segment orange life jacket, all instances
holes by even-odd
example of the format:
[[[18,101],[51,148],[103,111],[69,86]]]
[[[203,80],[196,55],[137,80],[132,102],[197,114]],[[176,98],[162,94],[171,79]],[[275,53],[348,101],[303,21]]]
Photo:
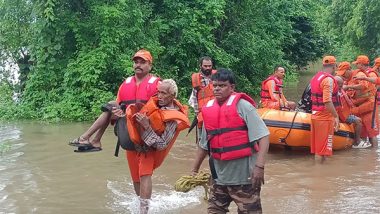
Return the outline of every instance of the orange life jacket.
[[[338,94],[338,85],[336,81],[332,75],[326,72],[319,71],[310,81],[311,85],[311,90],[312,110],[315,111],[321,111],[325,110],[325,106],[323,102],[323,93],[322,89],[320,85],[323,80],[328,77],[332,78],[333,82],[332,101],[333,105],[336,107],[340,105]]]
[[[370,84],[373,86],[372,89],[373,90],[372,93],[375,94],[376,94],[377,104],[378,105],[380,105],[380,87],[378,86],[375,85],[377,84]],[[367,76],[368,76],[372,73],[374,73],[378,79],[379,76],[377,72],[371,68],[367,69],[366,72]]]
[[[352,101],[348,96],[344,90],[340,90],[339,93],[339,97],[341,106],[338,106],[336,109],[339,117],[341,121],[341,122],[345,122],[350,114],[351,114],[351,108],[354,108],[355,106]]]
[[[267,79],[262,82],[261,86],[261,90],[260,94],[261,98],[261,102],[263,103],[267,101],[275,101],[277,100],[272,100],[271,96],[269,92],[269,89],[266,84],[268,81],[273,80],[275,83],[275,89],[274,93],[277,93],[280,97],[281,95],[281,87],[283,87],[283,81],[279,79],[273,75],[272,75],[267,78]]]
[[[127,122],[127,127],[130,138],[133,143],[138,144],[144,144],[140,136],[142,129],[139,124],[134,117],[135,113],[140,112],[147,115],[150,121],[150,125],[156,134],[160,135],[164,132],[166,127],[165,122],[174,120],[177,121],[177,125],[175,137],[173,137],[171,144],[174,142],[180,131],[190,127],[190,123],[187,116],[188,110],[187,106],[182,105],[178,100],[174,100],[174,105],[178,107],[180,110],[168,109],[161,109],[158,105],[158,100],[157,96],[154,96],[144,105],[140,111],[137,106],[133,104],[129,105],[126,112]]]
[[[202,77],[200,72],[196,73],[193,73],[192,76],[192,86],[197,92],[197,97],[198,107],[199,111],[197,116],[198,122],[198,127],[201,128],[203,123],[203,118],[201,112],[202,107],[210,100],[212,100],[214,97],[213,90],[213,86],[211,82],[208,85],[204,86],[202,85],[201,81]],[[216,70],[212,70],[211,74],[215,74],[217,72]]]
[[[367,89],[357,90],[348,90],[347,93],[352,99],[355,105],[358,106],[368,101],[372,101],[373,102],[374,95],[373,92],[370,92],[374,89],[370,87],[365,88]],[[367,78],[368,76],[367,72],[357,69],[353,71],[351,76],[353,77],[357,75],[360,72],[362,72]],[[354,85],[358,84],[358,81],[353,78],[352,78],[348,81],[348,85]]]

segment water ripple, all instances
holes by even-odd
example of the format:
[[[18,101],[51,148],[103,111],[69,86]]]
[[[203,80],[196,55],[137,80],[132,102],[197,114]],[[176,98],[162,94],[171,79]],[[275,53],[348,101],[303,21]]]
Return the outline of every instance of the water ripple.
[[[152,200],[150,201],[150,205],[149,214],[164,213],[178,213],[180,209],[185,207],[188,208],[195,205],[200,204],[204,193],[203,187],[196,188],[190,192],[186,193],[177,192],[171,189],[161,190],[154,190],[164,187],[168,188],[168,185],[158,184],[153,187]],[[139,198],[134,194],[133,187],[132,183],[128,183],[112,181],[107,181],[107,187],[112,193],[113,202],[108,204],[111,209],[115,212],[120,213],[124,213],[128,211],[132,213],[139,213]]]

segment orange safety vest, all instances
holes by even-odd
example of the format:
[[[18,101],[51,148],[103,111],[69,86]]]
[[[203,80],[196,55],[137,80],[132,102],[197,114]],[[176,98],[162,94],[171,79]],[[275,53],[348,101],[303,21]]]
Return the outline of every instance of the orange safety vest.
[[[370,91],[374,89],[370,87],[366,88],[368,89],[360,90],[351,90],[347,91],[347,93],[352,99],[355,105],[358,106],[372,99],[374,94]],[[367,72],[363,71],[359,69],[357,69],[353,71],[351,76],[353,77],[357,75],[360,71],[361,72],[366,75],[367,78],[368,76]],[[357,84],[357,81],[355,79],[351,78],[348,82],[348,85],[353,85]]]
[[[375,85],[377,84],[372,84],[373,88],[372,86],[373,90],[372,88],[373,92],[373,94],[376,94],[377,104],[378,105],[380,105],[380,87],[378,86]],[[368,77],[371,73],[374,73],[378,79],[379,76],[377,72],[371,68],[370,68],[368,69],[367,69],[366,73]]]
[[[320,71],[311,79],[310,83],[311,85],[311,90],[312,110],[315,111],[321,111],[325,110],[325,106],[323,102],[323,91],[320,86],[321,82],[326,78],[328,77],[332,78],[333,82],[332,101],[332,102],[335,108],[336,107],[340,106],[340,104],[338,94],[338,85],[336,81],[332,75],[326,72]]]
[[[197,93],[197,97],[198,107],[199,111],[197,116],[198,122],[198,127],[201,128],[203,123],[203,118],[201,112],[202,107],[210,100],[214,99],[213,88],[211,81],[208,85],[204,86],[203,86],[201,82],[202,77],[200,72],[196,73],[192,73],[192,85],[193,89],[195,89]],[[217,72],[216,70],[212,70],[211,74],[215,74]]]
[[[339,95],[340,103],[341,105],[336,108],[338,115],[341,121],[341,122],[345,122],[350,114],[351,114],[351,108],[354,108],[355,106],[352,101],[348,96],[344,90],[340,90],[338,94]]]
[[[135,120],[134,115],[138,112],[142,113],[147,115],[150,121],[150,125],[156,134],[160,135],[164,132],[166,127],[165,122],[174,120],[177,121],[177,125],[176,132],[173,138],[168,147],[171,147],[171,144],[174,142],[180,131],[189,128],[190,124],[189,120],[187,116],[188,110],[187,106],[182,105],[179,101],[175,100],[174,99],[174,103],[180,110],[166,109],[161,109],[158,105],[158,100],[157,96],[153,96],[139,111],[138,107],[134,104],[129,105],[126,112],[127,122],[127,127],[130,138],[133,143],[142,145],[143,143],[140,135],[142,128]]]
[[[283,81],[279,79],[273,75],[272,75],[267,78],[267,79],[262,82],[260,95],[262,103],[268,101],[275,101],[277,100],[272,100],[271,96],[269,92],[269,89],[266,84],[268,81],[273,80],[275,83],[275,89],[274,93],[277,93],[280,97],[281,95],[281,89],[283,86]]]

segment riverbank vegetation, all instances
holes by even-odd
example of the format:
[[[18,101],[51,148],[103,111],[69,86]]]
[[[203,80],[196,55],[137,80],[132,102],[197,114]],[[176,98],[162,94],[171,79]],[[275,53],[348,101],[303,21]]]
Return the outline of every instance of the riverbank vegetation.
[[[273,69],[276,64],[284,64],[293,75],[309,63],[320,58],[325,54],[334,54],[341,60],[353,60],[356,54],[363,53],[373,57],[379,53],[380,13],[380,1],[362,0],[294,0],[290,1],[274,0],[245,0],[237,1],[215,0],[25,0],[0,0],[0,62],[2,63],[0,79],[0,118],[22,118],[44,120],[92,120],[100,112],[99,107],[104,102],[114,99],[118,87],[124,78],[133,74],[131,57],[137,49],[146,48],[152,52],[154,59],[154,73],[164,78],[173,78],[178,82],[180,89],[180,99],[185,102],[191,91],[190,74],[198,69],[197,61],[200,56],[209,55],[215,60],[216,67],[226,67],[231,69],[238,75],[238,89],[253,95],[259,93],[260,83]],[[12,74],[5,64],[10,61],[16,63],[19,69],[16,83],[10,81]]]

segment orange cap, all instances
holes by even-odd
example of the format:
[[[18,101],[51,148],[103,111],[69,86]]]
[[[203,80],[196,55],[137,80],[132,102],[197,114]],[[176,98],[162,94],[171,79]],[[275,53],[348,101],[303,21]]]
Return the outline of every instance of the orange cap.
[[[367,56],[363,55],[359,55],[356,60],[356,61],[353,62],[353,64],[359,64],[368,65],[369,63],[369,58]]]
[[[136,58],[141,58],[145,60],[150,62],[151,64],[153,61],[153,60],[152,56],[150,52],[144,49],[141,49],[135,53],[132,59],[133,61]]]
[[[323,59],[323,65],[327,65],[336,64],[336,58],[333,56],[325,56]]]
[[[347,70],[351,69],[351,66],[349,62],[345,61],[340,63],[336,72],[336,75],[343,76]]]
[[[376,69],[380,67],[380,57],[379,57],[375,59],[374,63],[374,67],[372,68]]]

